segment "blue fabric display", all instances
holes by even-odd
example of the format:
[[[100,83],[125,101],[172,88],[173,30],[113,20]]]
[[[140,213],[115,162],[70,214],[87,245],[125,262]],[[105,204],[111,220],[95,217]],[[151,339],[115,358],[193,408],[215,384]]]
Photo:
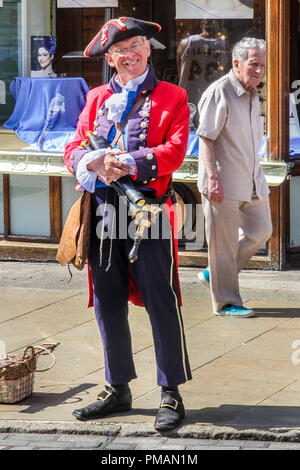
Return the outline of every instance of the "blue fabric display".
[[[196,131],[190,130],[189,133],[189,137],[187,149],[186,154],[188,156],[198,156],[199,152],[199,138],[196,133]],[[300,138],[290,138],[290,158],[299,158],[300,154]],[[259,150],[258,155],[259,158],[266,158],[266,139],[265,135],[262,139]]]
[[[199,150],[199,138],[197,134],[196,135],[196,131],[190,130],[189,133],[189,137],[187,149],[186,154],[188,156],[198,156]]]
[[[290,141],[289,143],[290,147],[289,151],[289,155],[291,159],[296,158],[300,158],[300,137],[290,137]],[[259,158],[266,158],[266,136],[264,136],[262,140],[258,155]]]
[[[10,90],[16,101],[14,111],[8,120],[4,123],[4,127],[14,130],[17,136],[25,142],[32,145],[37,151],[59,152],[63,152],[65,144],[74,138],[79,115],[85,105],[85,101],[86,95],[89,89],[84,79],[75,77],[65,78],[42,78],[16,77],[12,82],[10,86]]]

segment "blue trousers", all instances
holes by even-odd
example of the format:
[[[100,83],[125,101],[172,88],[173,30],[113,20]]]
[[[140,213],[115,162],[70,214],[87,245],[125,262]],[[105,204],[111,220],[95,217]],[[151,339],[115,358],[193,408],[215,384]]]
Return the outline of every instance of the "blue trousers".
[[[174,280],[175,266],[173,239],[171,233],[169,220],[165,214],[160,218],[159,227],[154,238],[143,239],[140,245],[138,259],[133,263],[129,263],[128,256],[133,244],[132,238],[124,235],[124,224],[128,226],[131,222],[124,204],[125,218],[121,207],[122,203],[112,188],[97,188],[92,198],[91,246],[89,260],[94,291],[94,308],[102,339],[105,359],[105,377],[109,384],[121,384],[129,382],[137,376],[134,365],[128,316],[129,282],[129,269],[141,295],[152,326],[157,368],[157,383],[161,386],[175,386],[192,379],[186,346],[183,323]],[[115,221],[115,236],[107,237],[106,222]],[[163,227],[168,226],[169,236],[162,235]],[[163,218],[166,223],[162,223]]]

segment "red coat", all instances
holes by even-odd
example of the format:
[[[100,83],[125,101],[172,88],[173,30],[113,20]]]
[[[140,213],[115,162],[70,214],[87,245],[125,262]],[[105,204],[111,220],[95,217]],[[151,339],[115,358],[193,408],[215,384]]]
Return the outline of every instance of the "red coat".
[[[149,118],[144,141],[139,143],[136,138],[132,138],[134,148],[127,148],[135,160],[137,171],[137,181],[143,180],[143,186],[155,189],[156,197],[164,196],[173,172],[180,167],[184,159],[188,141],[189,127],[189,110],[186,92],[181,88],[173,84],[162,81],[158,82],[155,78],[147,82],[146,87],[141,88],[140,95],[144,89],[151,90],[151,98],[149,102]],[[111,83],[93,89],[88,93],[86,105],[80,116],[74,141],[67,144],[64,157],[65,163],[70,172],[74,174],[74,170],[85,151],[79,148],[81,142],[86,139],[86,133],[94,128],[94,124],[99,110],[105,101],[115,90]],[[130,294],[130,300],[137,305],[144,305],[135,285],[132,280],[129,290]],[[176,261],[178,267],[176,216],[171,218],[174,237]],[[178,295],[180,299],[180,288],[177,274]],[[90,289],[90,307],[92,304],[92,290]],[[128,129],[128,142],[131,136]],[[107,123],[102,120],[102,126]],[[168,201],[169,206],[173,203]],[[91,282],[89,271],[90,288]],[[153,158],[149,157],[152,153]]]

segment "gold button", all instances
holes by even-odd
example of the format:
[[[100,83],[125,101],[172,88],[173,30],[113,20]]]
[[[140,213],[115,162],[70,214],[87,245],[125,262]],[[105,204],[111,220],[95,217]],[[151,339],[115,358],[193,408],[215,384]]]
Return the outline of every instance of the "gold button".
[[[140,134],[139,137],[141,140],[145,140],[146,138],[147,137],[143,134]]]
[[[152,167],[152,170],[154,170],[156,169],[156,165],[152,165],[151,169]]]
[[[74,160],[74,155],[71,155],[70,160]]]
[[[141,126],[142,128],[146,128],[147,126],[146,122],[142,121],[144,122],[141,122]]]
[[[139,146],[139,150],[145,149],[144,148],[144,146]]]
[[[153,155],[150,153],[146,155],[146,157],[148,160],[152,160],[153,159]]]
[[[152,178],[151,181],[155,181],[156,179],[157,178]]]
[[[142,112],[142,116],[145,117],[149,117],[149,113],[147,111],[143,111],[145,112]]]
[[[101,110],[99,110],[98,113],[99,116],[103,116],[104,114],[105,113]]]
[[[142,184],[148,184],[148,181],[146,180],[142,182],[144,183]]]

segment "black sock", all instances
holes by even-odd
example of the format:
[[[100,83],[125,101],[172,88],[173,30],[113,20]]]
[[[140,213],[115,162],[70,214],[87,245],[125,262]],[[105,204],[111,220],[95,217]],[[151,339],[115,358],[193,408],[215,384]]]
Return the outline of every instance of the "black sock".
[[[178,386],[162,386],[161,389],[161,394],[162,398],[168,393],[174,398],[178,400],[179,402],[181,399],[181,395],[180,397]]]
[[[111,384],[112,391],[119,394],[122,394],[127,392],[129,388],[128,383],[124,384]]]
[[[178,390],[178,386],[163,386],[161,387],[163,392],[172,391],[173,391],[177,392]]]

